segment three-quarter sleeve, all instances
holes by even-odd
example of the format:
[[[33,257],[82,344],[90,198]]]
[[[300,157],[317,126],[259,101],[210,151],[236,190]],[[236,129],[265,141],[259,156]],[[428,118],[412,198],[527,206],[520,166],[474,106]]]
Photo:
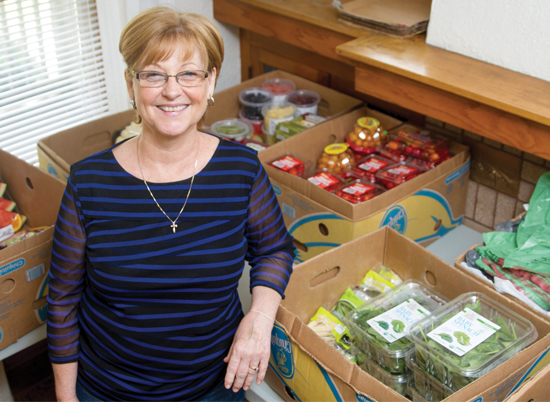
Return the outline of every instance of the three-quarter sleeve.
[[[295,249],[292,238],[286,229],[279,205],[267,175],[260,162],[251,193],[247,223],[247,234],[248,246],[247,259],[250,264],[250,288],[257,286],[266,286],[278,292],[282,297],[291,275]]]
[[[76,192],[70,177],[62,201],[55,227],[49,276],[48,312],[47,323],[47,334],[50,360],[54,363],[66,363],[77,361],[79,356],[79,335],[78,310],[85,283],[85,254],[86,238],[79,214],[78,201],[75,197]]]

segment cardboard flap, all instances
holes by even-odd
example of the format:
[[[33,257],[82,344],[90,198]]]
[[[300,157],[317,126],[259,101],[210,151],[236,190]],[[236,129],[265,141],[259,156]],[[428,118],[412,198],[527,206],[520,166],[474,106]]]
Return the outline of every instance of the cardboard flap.
[[[432,0],[356,0],[344,3],[343,10],[348,14],[363,20],[372,21],[398,27],[409,26],[413,26],[419,23],[429,20],[430,16]]]
[[[99,152],[108,148],[113,145],[114,141],[115,133],[127,126],[133,120],[134,114],[134,110],[128,110],[119,113],[88,122],[76,127],[65,130],[40,140],[38,145],[59,165],[68,172],[71,165],[94,153]],[[84,136],[80,133],[86,133]]]
[[[45,226],[49,226],[53,224],[57,215],[65,187],[64,183],[20,159],[4,151],[0,150],[0,179],[7,184],[7,190],[17,204],[18,211],[28,218],[27,224],[32,227]]]

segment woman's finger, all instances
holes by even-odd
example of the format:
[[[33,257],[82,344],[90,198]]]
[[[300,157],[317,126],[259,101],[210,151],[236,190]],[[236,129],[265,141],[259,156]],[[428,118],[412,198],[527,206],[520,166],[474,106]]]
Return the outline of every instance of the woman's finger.
[[[240,360],[239,368],[238,369],[235,375],[232,390],[235,392],[239,391],[244,385],[247,378],[252,370],[250,369],[248,364],[244,360]],[[255,371],[254,374],[255,376]]]
[[[259,368],[258,370],[256,383],[259,385],[262,383],[265,378],[266,373],[268,366],[269,360],[261,360],[259,364]]]
[[[248,375],[245,380],[243,387],[243,388],[246,392],[250,387],[254,381],[255,378],[259,370],[259,363],[255,363],[257,364],[249,364],[248,371]]]

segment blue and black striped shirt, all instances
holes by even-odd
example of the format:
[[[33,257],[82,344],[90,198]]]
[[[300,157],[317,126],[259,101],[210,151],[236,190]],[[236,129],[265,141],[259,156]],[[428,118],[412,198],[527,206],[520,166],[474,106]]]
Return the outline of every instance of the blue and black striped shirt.
[[[72,167],[56,225],[50,271],[48,323],[48,339],[51,362],[56,363],[79,362],[79,380],[89,392],[104,400],[191,400],[199,398],[223,380],[226,366],[223,362],[243,314],[236,289],[247,259],[250,264],[250,286],[268,286],[283,295],[291,273],[294,254],[292,239],[286,230],[275,195],[254,150],[221,139],[214,155],[204,169],[196,175],[188,202],[177,223],[177,233],[173,233],[170,222],[158,208],[141,180],[129,174],[119,165],[110,149],[87,158]],[[188,180],[170,183],[148,183],[159,203],[172,220],[177,217],[190,185]]]

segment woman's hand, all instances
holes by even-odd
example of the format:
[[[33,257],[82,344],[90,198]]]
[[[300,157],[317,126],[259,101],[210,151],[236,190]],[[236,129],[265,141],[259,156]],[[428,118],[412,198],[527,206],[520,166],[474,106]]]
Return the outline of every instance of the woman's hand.
[[[243,319],[238,328],[228,355],[224,360],[228,365],[225,380],[225,386],[228,390],[232,385],[232,390],[237,393],[242,387],[245,391],[249,389],[256,376],[258,386],[264,380],[270,357],[271,339],[271,332],[275,321],[266,314],[251,310]]]

